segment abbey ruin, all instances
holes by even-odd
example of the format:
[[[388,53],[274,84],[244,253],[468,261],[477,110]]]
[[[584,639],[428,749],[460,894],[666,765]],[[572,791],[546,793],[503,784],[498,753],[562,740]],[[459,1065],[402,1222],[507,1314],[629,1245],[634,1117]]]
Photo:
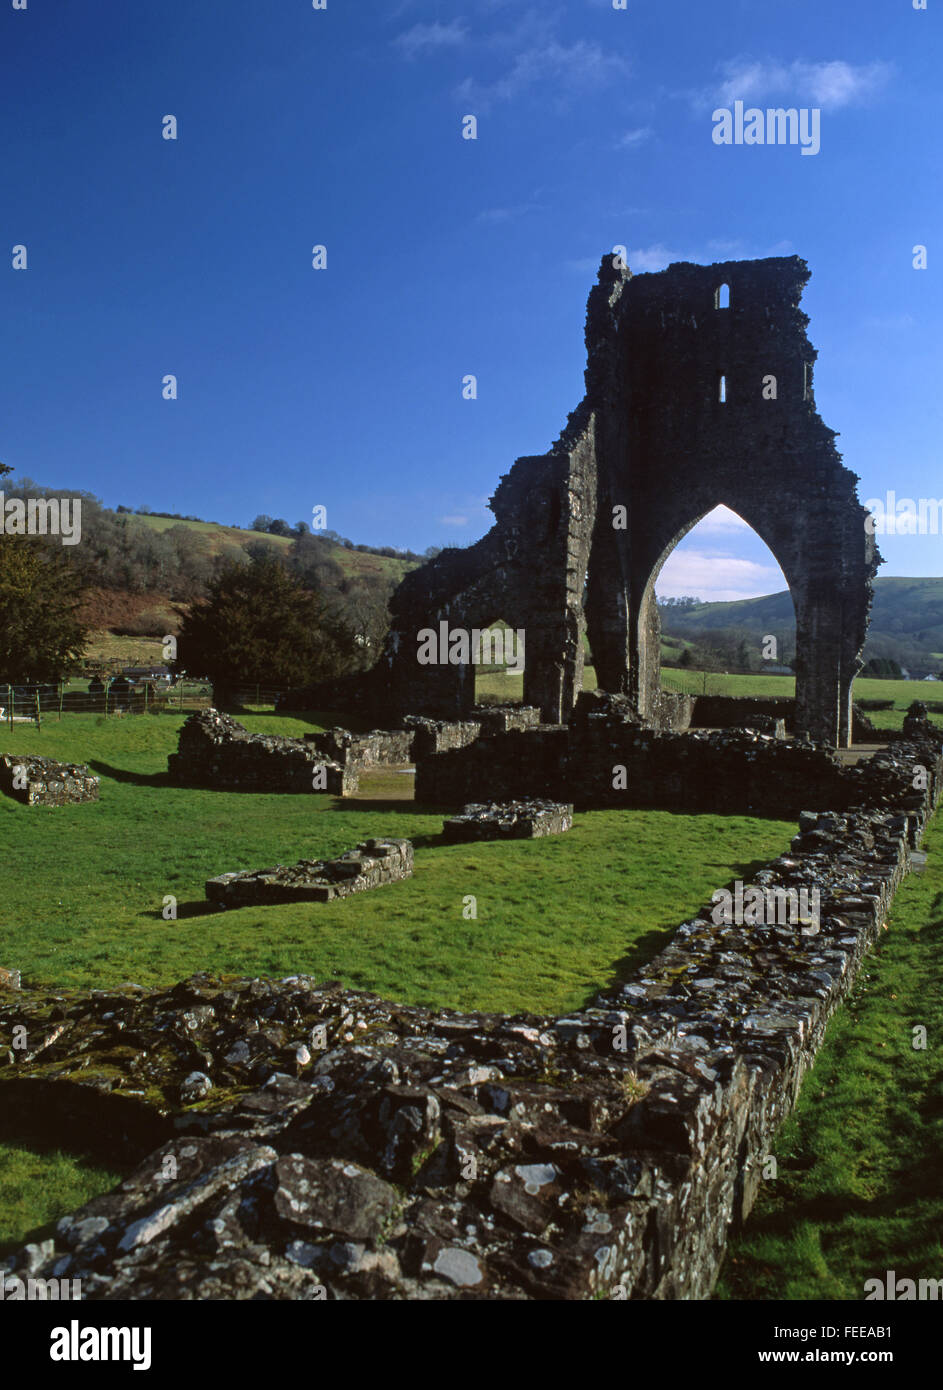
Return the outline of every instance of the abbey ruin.
[[[498,619],[526,632],[525,704],[538,706],[545,724],[567,723],[582,687],[584,630],[588,635],[600,689],[628,696],[644,721],[655,718],[659,689],[659,626],[654,589],[663,563],[681,538],[720,503],[738,513],[768,545],[787,578],[797,620],[796,730],[840,748],[851,742],[851,691],[866,633],[878,553],[854,484],[813,401],[813,368],[816,357],[798,301],[811,272],[798,256],[700,266],[678,262],[662,272],[632,276],[615,257],[605,257],[588,300],[586,394],[548,454],[519,458],[490,499],[497,523],[468,549],[447,549],[405,578],[391,602],[392,632],[375,676],[386,711],[462,719],[474,703],[474,668],[463,662],[417,663],[418,633],[445,624],[454,629],[484,629]]]

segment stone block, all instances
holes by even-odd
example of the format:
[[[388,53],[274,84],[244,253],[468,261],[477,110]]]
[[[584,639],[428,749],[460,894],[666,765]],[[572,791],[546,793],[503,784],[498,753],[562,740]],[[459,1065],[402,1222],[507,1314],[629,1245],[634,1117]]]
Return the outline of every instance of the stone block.
[[[0,788],[13,798],[29,805],[60,806],[99,800],[100,779],[90,773],[87,765],[63,764],[39,755],[0,755]]]
[[[496,839],[530,839],[567,832],[573,824],[573,805],[537,800],[522,800],[502,803],[467,804],[460,815],[446,820],[443,827],[443,834],[449,841],[470,841]]]
[[[332,861],[302,860],[291,866],[277,865],[267,869],[225,873],[207,881],[205,887],[207,899],[225,908],[304,901],[327,902],[411,877],[413,866],[413,849],[411,841],[371,839]]]

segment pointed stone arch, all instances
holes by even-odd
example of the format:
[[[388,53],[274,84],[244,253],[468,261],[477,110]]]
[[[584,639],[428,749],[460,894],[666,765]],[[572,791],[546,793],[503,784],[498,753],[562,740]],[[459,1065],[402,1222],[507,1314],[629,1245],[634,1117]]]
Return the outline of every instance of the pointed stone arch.
[[[797,729],[840,747],[851,742],[851,687],[860,665],[879,557],[855,491],[856,476],[843,466],[831,431],[816,412],[811,381],[815,356],[799,301],[810,271],[798,256],[700,266],[680,262],[659,273],[634,276],[606,256],[588,302],[586,396],[548,455],[518,460],[491,500],[497,524],[468,550],[447,550],[405,579],[391,602],[392,628],[383,675],[400,710],[452,715],[467,707],[469,683],[453,673],[419,680],[414,660],[415,631],[445,616],[459,626],[480,606],[515,610],[526,632],[525,702],[539,705],[545,721],[567,720],[582,683],[584,623],[588,631],[600,688],[629,695],[644,718],[653,716],[658,697],[660,632],[653,583],[664,557],[702,516],[723,502],[751,525],[779,562],[792,594],[797,620]],[[730,286],[729,308],[717,311],[718,284]]]

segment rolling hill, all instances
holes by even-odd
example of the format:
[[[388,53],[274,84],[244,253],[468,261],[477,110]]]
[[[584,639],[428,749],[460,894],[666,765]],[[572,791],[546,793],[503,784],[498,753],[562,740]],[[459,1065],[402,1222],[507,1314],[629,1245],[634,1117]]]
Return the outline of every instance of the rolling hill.
[[[943,578],[878,577],[874,582],[874,600],[868,637],[864,652],[865,658],[891,657],[908,667],[925,667],[935,671],[943,664]],[[679,611],[668,608],[660,608],[663,630],[668,634],[695,642],[710,632],[725,632],[758,640],[769,633],[794,644],[795,616],[790,592],[784,591],[775,594],[741,601],[706,603]]]

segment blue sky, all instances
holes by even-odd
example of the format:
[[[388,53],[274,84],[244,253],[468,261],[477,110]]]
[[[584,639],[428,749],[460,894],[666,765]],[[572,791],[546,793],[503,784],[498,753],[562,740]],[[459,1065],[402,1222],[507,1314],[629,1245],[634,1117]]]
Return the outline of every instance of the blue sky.
[[[584,305],[602,254],[623,243],[635,273],[670,263],[799,253],[814,272],[803,302],[817,349],[816,403],[867,498],[943,496],[940,360],[941,86],[941,0],[917,12],[909,0],[718,0],[629,0],[626,12],[606,0],[329,0],[323,12],[302,0],[30,0],[23,12],[0,0],[4,138],[0,255],[0,460],[46,485],[87,487],[110,504],[145,505],[245,525],[261,511],[295,522],[326,504],[329,526],[357,541],[413,547],[473,541],[491,525],[485,501],[518,455],[545,452],[582,396]],[[705,520],[668,559],[658,592],[734,598],[785,587],[769,551],[728,513]],[[718,147],[712,141],[712,110],[735,101],[821,108],[822,151],[805,158],[796,147]],[[943,536],[884,536],[885,574],[943,574]],[[10,269],[13,245],[28,246],[28,270]],[[463,115],[478,117],[478,140],[461,139]],[[478,377],[478,400],[462,399],[462,377]],[[327,245],[327,269],[311,268],[313,245]],[[177,376],[178,400],[162,399],[162,379]],[[177,141],[161,138],[166,114],[178,118]],[[928,246],[928,269],[913,269],[915,244]]]

